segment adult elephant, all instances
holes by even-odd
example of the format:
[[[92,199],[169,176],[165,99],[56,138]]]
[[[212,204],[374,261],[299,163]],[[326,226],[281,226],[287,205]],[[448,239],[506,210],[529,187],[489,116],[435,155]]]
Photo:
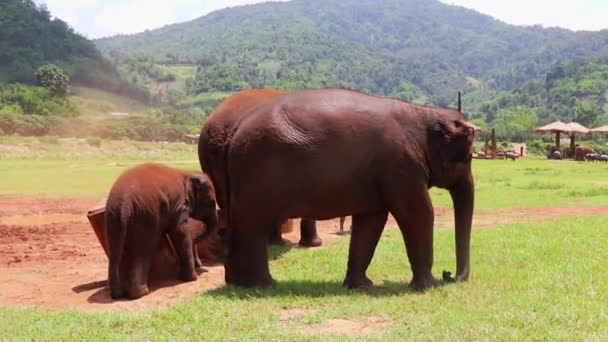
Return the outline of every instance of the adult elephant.
[[[230,195],[225,199],[229,217],[229,250],[225,268],[226,283],[249,287],[258,286],[266,287],[273,284],[268,265],[267,236],[272,225],[292,217],[306,217],[321,220],[353,214],[353,220],[345,284],[350,288],[372,286],[366,272],[389,213],[395,217],[404,239],[413,275],[412,284],[415,289],[424,290],[440,283],[432,274],[434,213],[428,189],[434,186],[449,190],[453,201],[456,227],[456,251],[457,271],[455,277],[445,270],[442,277],[447,281],[463,281],[469,279],[470,269],[469,246],[474,200],[474,184],[471,168],[474,129],[465,119],[460,111],[412,104],[353,91],[334,89],[321,89],[296,92],[270,99],[250,110],[235,127],[223,169],[225,183],[221,185]]]
[[[594,153],[595,152],[592,148],[583,146],[577,146],[575,149],[575,160],[579,161],[583,161],[585,160],[585,156],[590,153]]]
[[[216,187],[218,206],[223,209],[226,207],[226,190],[223,185],[226,183],[224,171],[225,155],[224,151],[229,145],[232,130],[248,111],[251,108],[271,98],[286,94],[286,92],[275,89],[252,89],[239,92],[224,100],[210,115],[201,131],[198,147],[198,155],[202,170],[209,175]],[[315,220],[303,218],[300,223],[300,237],[299,246],[316,247],[321,245],[322,241],[318,235]],[[270,233],[270,241],[274,244],[283,244],[281,227],[284,222],[278,222]]]

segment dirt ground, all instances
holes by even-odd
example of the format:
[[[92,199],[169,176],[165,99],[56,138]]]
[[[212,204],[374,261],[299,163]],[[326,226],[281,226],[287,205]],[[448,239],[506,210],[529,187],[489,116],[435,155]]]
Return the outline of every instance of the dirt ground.
[[[223,266],[205,267],[209,271],[201,274],[197,282],[181,283],[176,281],[153,285],[149,295],[135,301],[112,301],[105,285],[107,274],[107,259],[86,217],[87,211],[96,205],[99,199],[54,199],[0,196],[0,306],[30,306],[59,310],[72,309],[88,311],[138,311],[169,306],[224,284]],[[503,210],[490,215],[476,215],[474,224],[476,228],[520,221],[521,216],[539,218],[566,215],[596,215],[600,213],[608,214],[608,206],[598,207],[551,208],[523,210]],[[334,240],[349,237],[337,235],[339,219],[319,222],[318,227],[325,247],[330,246]],[[453,222],[451,209],[436,209],[436,227],[453,227]],[[283,236],[295,244],[299,238],[299,228]],[[387,226],[396,226],[394,219],[390,218]],[[345,224],[346,230],[350,225],[350,217]],[[296,220],[294,228],[300,224]]]

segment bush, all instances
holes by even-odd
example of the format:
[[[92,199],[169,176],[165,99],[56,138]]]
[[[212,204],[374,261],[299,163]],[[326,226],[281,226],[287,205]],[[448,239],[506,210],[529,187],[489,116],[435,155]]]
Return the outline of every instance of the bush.
[[[101,147],[102,141],[102,139],[97,137],[90,137],[85,139],[88,145],[95,147]]]
[[[67,99],[56,97],[47,89],[40,87],[35,87],[18,84],[13,84],[5,87],[0,87],[0,112],[14,114],[29,114],[46,116],[53,115],[66,115],[75,113],[75,107],[73,103]]]
[[[48,118],[48,117],[36,115],[19,115],[21,114],[13,115],[4,113],[0,113],[0,127],[5,134],[18,134],[24,136],[40,136],[48,134],[53,123],[53,120]]]
[[[69,84],[69,78],[62,69],[52,64],[47,64],[42,66],[36,71],[35,76],[36,80],[36,84],[40,86],[50,90],[52,94],[59,97],[63,97],[67,96],[69,89],[68,82]]]

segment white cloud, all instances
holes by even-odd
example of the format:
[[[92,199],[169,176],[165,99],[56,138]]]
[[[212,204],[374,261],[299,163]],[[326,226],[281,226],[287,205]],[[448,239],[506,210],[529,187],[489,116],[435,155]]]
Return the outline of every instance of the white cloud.
[[[161,0],[157,1],[133,0],[34,0],[38,3],[46,3],[52,14],[66,21],[78,31],[92,38],[121,33],[134,33],[196,18],[223,8],[263,2],[268,0]],[[603,0],[439,0],[445,3],[459,5],[479,11],[511,24],[524,25],[542,24],[544,26],[558,26],[578,30],[584,29],[593,30],[608,28],[608,1]]]
[[[92,8],[96,6],[99,0],[75,0],[77,1],[71,0],[39,0],[38,3],[44,3],[48,6],[52,8],[61,8],[73,10],[81,9],[86,8]]]
[[[608,3],[591,0],[570,0],[566,1],[562,0],[558,1],[554,0],[511,0],[507,1],[501,0],[440,0],[444,3],[458,5],[476,10],[489,15],[506,22],[518,25],[541,25],[547,27],[557,26],[577,30],[598,30],[604,28],[608,28],[608,23],[605,18],[608,16]]]
[[[131,33],[141,32],[147,29],[157,28],[176,21],[177,16],[171,3],[167,2],[140,0],[135,0],[127,3],[105,6],[102,9],[94,18],[95,31],[104,34]]]

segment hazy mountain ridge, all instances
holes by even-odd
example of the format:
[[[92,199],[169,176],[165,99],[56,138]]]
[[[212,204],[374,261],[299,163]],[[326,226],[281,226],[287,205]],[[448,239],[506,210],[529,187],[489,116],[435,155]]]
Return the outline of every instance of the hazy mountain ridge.
[[[300,86],[308,82],[290,80],[289,73],[304,73],[302,69],[324,75],[325,82],[312,82],[312,86],[335,85],[342,84],[387,95],[400,93],[403,81],[414,84],[419,94],[435,97],[435,102],[444,102],[453,97],[456,89],[473,90],[472,78],[493,89],[514,89],[535,78],[542,78],[558,62],[568,62],[608,54],[608,32],[574,32],[563,29],[513,26],[465,8],[447,5],[434,0],[311,0],[295,0],[291,2],[267,3],[233,8],[217,11],[189,22],[171,25],[139,34],[118,36],[95,41],[100,50],[111,57],[142,54],[153,56],[158,62],[199,64],[204,67],[217,64],[234,64],[243,75],[255,73],[255,78],[244,80],[251,86]],[[266,65],[275,63],[269,72]]]

